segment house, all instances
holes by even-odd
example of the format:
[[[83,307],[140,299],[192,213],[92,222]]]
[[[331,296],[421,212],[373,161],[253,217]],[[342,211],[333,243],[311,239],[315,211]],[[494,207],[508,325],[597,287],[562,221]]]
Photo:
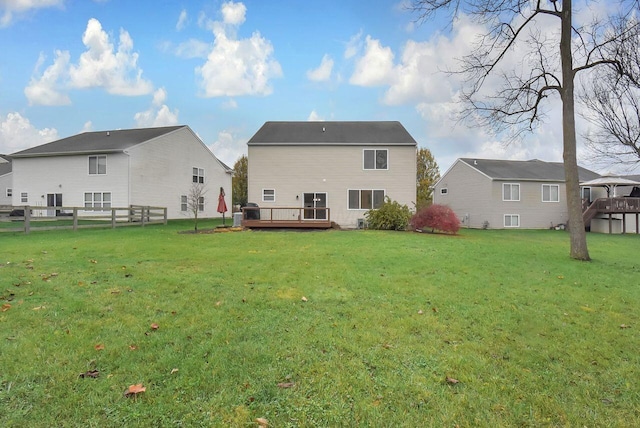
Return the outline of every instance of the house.
[[[11,157],[4,155],[0,155],[0,206],[6,206],[11,205],[12,197],[12,176],[13,178],[12,170],[12,166]]]
[[[327,214],[323,208],[329,208],[330,220],[344,228],[355,228],[362,225],[365,213],[370,209],[380,207],[387,197],[400,203],[412,206],[416,199],[416,141],[398,121],[337,122],[266,122],[248,142],[248,199],[263,208],[286,207],[306,208],[301,222],[317,220]]]
[[[21,151],[13,154],[13,205],[108,208],[135,205],[166,207],[168,218],[172,219],[189,217],[187,198],[193,183],[203,184],[206,191],[198,214],[203,217],[217,217],[217,203],[220,186],[225,189],[228,201],[231,201],[231,180],[232,170],[217,159],[194,132],[187,126],[173,126],[150,128],[87,132]],[[47,215],[46,211],[34,211],[34,215],[42,214]],[[84,215],[92,214],[88,210]]]
[[[583,215],[585,224],[591,231],[605,233],[640,233],[640,175],[619,176],[605,175],[596,179],[580,183],[583,197],[583,204],[589,204]]]
[[[434,185],[434,203],[448,205],[457,215],[464,226],[472,228],[516,228],[539,229],[566,225],[568,217],[563,163],[547,162],[538,160],[520,161],[459,158]],[[580,182],[600,177],[595,172],[579,167]]]

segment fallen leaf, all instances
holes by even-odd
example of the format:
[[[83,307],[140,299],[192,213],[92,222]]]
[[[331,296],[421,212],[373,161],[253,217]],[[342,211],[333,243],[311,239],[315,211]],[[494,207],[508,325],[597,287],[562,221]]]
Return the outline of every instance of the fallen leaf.
[[[631,327],[630,325],[622,324],[620,326],[621,329],[626,329]]]
[[[215,304],[215,306],[219,306],[223,303],[221,301],[217,301]]]
[[[438,313],[439,311],[437,307],[432,307],[432,311],[435,313]]]
[[[98,378],[100,373],[99,371],[94,369],[95,370],[89,370],[79,375],[80,378]]]
[[[564,279],[564,276],[562,275],[558,275],[557,278],[560,279]]]
[[[129,345],[129,349],[131,350],[135,350],[138,349],[136,345]]]
[[[37,311],[43,309],[45,309],[45,306],[40,306],[32,308],[32,310]]]
[[[96,264],[98,263],[97,260],[93,259],[90,259],[90,263]]]
[[[421,311],[420,309],[418,312],[419,315],[422,315],[423,313],[422,309]]]
[[[104,344],[98,344],[94,346],[95,350],[104,350],[105,348]]]
[[[146,387],[143,387],[143,384],[133,384],[135,385],[130,385],[126,391],[124,392],[124,396],[127,397],[135,396],[138,394],[146,391]]]
[[[260,427],[267,427],[269,424],[267,419],[263,418],[256,418],[255,421]]]
[[[307,302],[309,300],[304,296],[303,295],[301,299],[303,302]]]
[[[178,368],[173,368],[170,373],[171,374],[177,373],[179,370]]]
[[[152,323],[150,327],[154,331],[159,329],[159,325],[156,323]]]
[[[456,379],[450,377],[446,377],[446,382],[453,385],[458,384],[460,381]]]
[[[276,385],[280,388],[286,389],[287,388],[291,388],[295,386],[295,383],[293,382],[281,382],[283,383],[279,383]]]
[[[7,304],[3,304],[1,308],[1,311],[4,312],[8,311],[11,308],[11,304],[5,303]]]

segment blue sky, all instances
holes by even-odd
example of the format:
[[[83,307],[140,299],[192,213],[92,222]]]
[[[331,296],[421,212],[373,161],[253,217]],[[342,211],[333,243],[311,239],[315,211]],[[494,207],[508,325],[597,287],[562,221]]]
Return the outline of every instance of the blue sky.
[[[189,125],[221,160],[231,165],[246,151],[246,143],[265,121],[348,120],[399,120],[422,146],[431,149],[443,173],[457,157],[562,160],[561,133],[557,100],[550,100],[548,123],[522,142],[507,146],[483,130],[456,125],[451,117],[461,82],[441,71],[455,66],[455,60],[470,50],[474,34],[482,29],[463,18],[451,29],[435,21],[416,26],[416,17],[403,6],[402,0],[247,1],[89,0],[0,0],[0,153],[10,153],[80,132],[181,124]]]

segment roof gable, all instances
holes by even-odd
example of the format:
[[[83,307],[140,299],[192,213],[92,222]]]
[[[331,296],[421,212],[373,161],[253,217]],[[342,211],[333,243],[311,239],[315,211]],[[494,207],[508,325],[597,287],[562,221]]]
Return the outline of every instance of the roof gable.
[[[547,162],[535,159],[526,161],[462,158],[460,160],[493,180],[535,181],[548,181],[565,182],[564,165],[560,162]],[[579,167],[579,180],[589,180],[600,177],[598,174],[583,167]]]
[[[399,121],[369,121],[347,122],[307,122],[266,122],[247,143],[249,146],[256,145],[264,146],[275,145],[347,145],[370,146],[382,145],[387,146],[397,146],[401,145],[416,146],[418,144]]]
[[[134,146],[172,132],[185,126],[179,126],[115,130],[92,132],[86,132],[20,151],[10,155],[16,158],[29,157],[52,156],[93,153],[120,152]]]

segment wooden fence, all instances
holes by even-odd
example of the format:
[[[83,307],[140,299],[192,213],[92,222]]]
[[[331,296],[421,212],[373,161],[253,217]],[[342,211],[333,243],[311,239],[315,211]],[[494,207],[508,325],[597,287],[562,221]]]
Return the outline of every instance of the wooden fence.
[[[0,213],[13,213],[14,215],[3,216],[0,223],[0,232],[23,232],[27,234],[34,230],[43,230],[95,228],[106,227],[114,228],[122,226],[143,226],[151,224],[167,224],[167,208],[161,207],[134,205],[127,207],[104,208],[82,207],[68,207],[30,206],[0,206]]]

